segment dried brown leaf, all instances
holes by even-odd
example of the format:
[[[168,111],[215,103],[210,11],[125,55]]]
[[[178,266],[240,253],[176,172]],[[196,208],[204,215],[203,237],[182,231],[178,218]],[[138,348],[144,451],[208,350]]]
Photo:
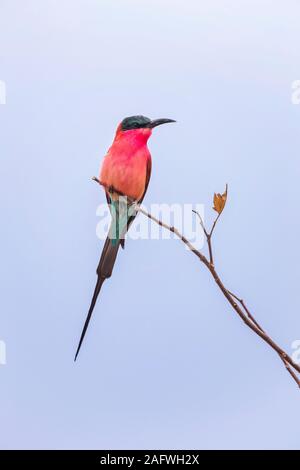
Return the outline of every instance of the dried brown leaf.
[[[213,203],[213,209],[219,214],[221,214],[225,206],[227,199],[227,184],[226,187],[224,194],[216,193],[214,194]]]

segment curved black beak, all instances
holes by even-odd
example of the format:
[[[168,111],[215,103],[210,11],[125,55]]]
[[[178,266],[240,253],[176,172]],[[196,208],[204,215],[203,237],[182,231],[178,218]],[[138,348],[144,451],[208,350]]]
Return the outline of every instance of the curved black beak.
[[[147,127],[152,128],[156,127],[163,124],[176,122],[175,120],[164,118],[160,118],[162,119],[156,119],[151,121],[147,126]]]

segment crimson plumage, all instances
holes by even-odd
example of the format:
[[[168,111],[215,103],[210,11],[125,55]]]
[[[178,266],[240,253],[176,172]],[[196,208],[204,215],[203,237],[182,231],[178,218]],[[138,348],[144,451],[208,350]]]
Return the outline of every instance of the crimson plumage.
[[[122,131],[121,124],[118,127],[115,138],[112,145],[104,158],[101,168],[99,178],[101,182],[116,189],[120,192],[137,201],[141,199],[145,191],[147,184],[147,169],[151,164],[151,156],[147,146],[147,142],[153,131],[149,128],[142,128]]]
[[[114,140],[103,161],[100,171],[100,181],[107,187],[115,189],[115,192],[106,190],[106,196],[111,208],[112,221],[107,238],[105,242],[97,270],[97,281],[91,303],[81,335],[75,357],[76,360],[101,288],[105,280],[111,276],[120,244],[124,247],[124,236],[135,217],[130,210],[133,200],[140,203],[146,193],[151,173],[151,156],[147,146],[147,142],[152,133],[153,128],[166,123],[176,121],[169,119],[159,119],[153,120],[140,115],[125,118],[118,126]],[[119,193],[129,196],[127,200],[121,197]]]

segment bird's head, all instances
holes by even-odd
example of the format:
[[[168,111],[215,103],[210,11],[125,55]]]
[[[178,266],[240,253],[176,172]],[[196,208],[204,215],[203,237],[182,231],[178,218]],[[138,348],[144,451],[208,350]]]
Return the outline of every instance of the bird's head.
[[[124,118],[117,128],[117,135],[122,135],[126,134],[126,135],[143,139],[147,141],[151,134],[153,128],[163,124],[177,122],[171,119],[163,118],[152,120],[150,118],[140,115],[135,115],[137,116],[132,116]]]

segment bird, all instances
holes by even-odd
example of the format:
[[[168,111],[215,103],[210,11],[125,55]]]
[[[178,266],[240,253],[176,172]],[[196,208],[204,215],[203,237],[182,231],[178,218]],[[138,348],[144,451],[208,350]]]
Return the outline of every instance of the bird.
[[[84,338],[101,288],[105,280],[111,277],[120,245],[124,249],[125,243],[124,237],[136,215],[134,208],[135,203],[141,204],[148,188],[151,174],[151,155],[147,146],[147,142],[154,128],[163,124],[177,122],[172,119],[162,118],[153,120],[142,115],[137,115],[124,118],[118,125],[113,142],[104,158],[100,168],[99,181],[103,185],[111,214],[111,223],[96,272],[97,280],[89,310],[82,331],[74,360],[76,360]]]

